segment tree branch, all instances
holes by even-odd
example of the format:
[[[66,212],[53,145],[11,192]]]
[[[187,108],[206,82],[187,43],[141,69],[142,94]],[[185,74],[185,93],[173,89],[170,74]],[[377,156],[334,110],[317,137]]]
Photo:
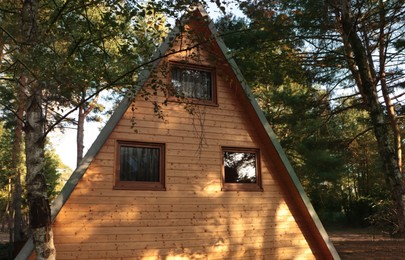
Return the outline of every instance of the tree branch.
[[[356,139],[365,134],[373,129],[373,127],[370,127],[368,128],[363,131],[359,133],[358,134],[348,141],[347,146],[351,146],[349,145],[356,140]]]
[[[45,132],[43,138],[44,138],[51,132],[54,127],[64,120],[67,116],[71,114],[75,111],[81,106],[88,101],[97,95],[99,95],[102,91],[110,88],[114,86],[123,79],[140,69],[154,63],[163,58],[165,58],[180,52],[189,51],[202,45],[210,42],[216,36],[213,36],[208,39],[202,42],[197,43],[194,45],[183,49],[175,50],[177,51],[172,51],[163,55],[161,55],[149,61],[137,66],[118,77],[114,80],[110,82],[93,93],[86,98],[82,100],[73,108],[52,124]]]

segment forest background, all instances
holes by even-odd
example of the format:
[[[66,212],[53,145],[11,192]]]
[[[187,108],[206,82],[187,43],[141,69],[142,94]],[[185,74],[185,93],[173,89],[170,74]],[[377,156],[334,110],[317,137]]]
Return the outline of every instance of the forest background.
[[[404,66],[404,27],[405,15],[404,1],[378,0],[356,1],[212,1],[222,13],[216,22],[220,35],[224,40],[282,145],[322,222],[327,226],[363,227],[372,226],[390,233],[403,235],[403,203],[397,197],[404,193],[402,158]],[[104,102],[116,103],[125,95],[129,94],[140,70],[148,66],[153,53],[166,36],[168,31],[188,6],[187,1],[84,1],[80,4],[69,1],[41,1],[35,6],[36,1],[22,1],[20,6],[13,1],[1,0],[0,5],[0,48],[1,52],[0,89],[0,189],[0,213],[3,229],[9,229],[10,241],[24,241],[32,228],[28,228],[30,197],[33,193],[27,185],[37,173],[30,173],[30,152],[24,152],[24,147],[33,147],[25,139],[31,134],[29,116],[36,113],[42,120],[40,131],[43,151],[42,173],[45,177],[46,195],[41,195],[45,201],[54,197],[69,174],[56,155],[47,138],[48,133],[72,127],[77,129],[77,162],[81,160],[83,152],[84,121],[96,121],[112,112],[104,108]],[[233,16],[227,7],[231,3],[244,13],[243,18]],[[101,101],[103,91],[108,91],[108,100]],[[155,104],[157,109],[165,104]],[[39,111],[30,111],[35,106]],[[388,152],[381,147],[389,147]]]

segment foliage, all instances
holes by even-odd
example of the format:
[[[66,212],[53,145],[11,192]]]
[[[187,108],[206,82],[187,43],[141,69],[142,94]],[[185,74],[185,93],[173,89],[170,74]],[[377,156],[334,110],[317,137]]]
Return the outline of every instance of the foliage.
[[[366,219],[375,226],[381,229],[386,231],[390,234],[396,234],[398,231],[398,227],[396,221],[396,217],[397,213],[395,212],[395,208],[392,201],[390,200],[381,200],[374,203],[373,206],[374,212]]]
[[[12,141],[10,137],[10,131],[4,128],[2,123],[0,123],[0,220],[6,222],[7,220],[7,209],[9,205],[11,198],[9,183],[9,179],[12,175],[10,160],[11,156],[10,149]]]
[[[0,182],[3,184],[0,186],[4,187],[7,183],[8,185],[8,180],[12,175],[13,174],[11,164],[11,150],[13,137],[12,136],[12,131],[6,128],[4,128],[4,123],[0,123]]]
[[[3,127],[4,124],[0,124],[0,166],[1,164],[0,173],[0,212],[7,212],[6,206],[8,208],[11,199],[10,188],[10,179],[14,178],[14,172],[11,165],[11,156],[13,139],[12,130]],[[67,175],[70,175],[71,171],[67,166],[65,166],[53,148],[51,144],[47,144],[45,151],[45,164],[44,171],[47,182],[48,196],[52,199],[58,194],[61,189],[60,183],[66,180]],[[25,203],[24,208],[28,207]]]
[[[327,224],[341,224],[362,225],[373,224],[372,217],[378,215],[381,208],[376,206],[383,200],[387,206],[392,204],[379,157],[375,136],[374,138],[370,118],[358,96],[345,89],[353,87],[350,75],[344,71],[345,62],[344,55],[339,48],[340,40],[338,34],[325,34],[328,24],[318,20],[326,17],[317,17],[315,22],[301,13],[313,11],[312,15],[324,14],[324,10],[305,9],[297,11],[289,9],[302,4],[282,1],[242,1],[241,6],[248,18],[238,19],[228,16],[218,22],[226,43],[241,69],[248,83],[253,87],[253,91],[268,120],[283,146],[315,208],[323,221]],[[301,30],[314,30],[304,35]]]
[[[59,156],[55,151],[51,144],[47,144],[45,151],[45,163],[44,168],[47,186],[48,196],[51,201],[58,195],[62,187],[61,183],[66,181],[66,177],[70,177],[71,169],[64,165]]]
[[[44,100],[48,109],[48,126],[60,121],[67,107],[75,107],[83,103],[90,105],[92,97],[96,96],[99,91],[107,87],[121,86],[130,86],[136,77],[132,70],[141,64],[146,63],[168,30],[165,15],[154,9],[153,3],[146,4],[129,1],[110,2],[106,1],[98,2],[78,3],[70,1],[45,1],[39,10],[37,20],[38,26],[37,36],[38,42],[31,48],[29,53],[20,53],[19,28],[20,24],[19,11],[22,8],[13,2],[5,1],[1,5],[1,18],[3,22],[1,28],[3,45],[6,54],[1,61],[4,75],[2,81],[1,90],[5,89],[8,83],[14,84],[18,82],[19,72],[25,69],[47,90],[44,94]],[[7,103],[2,103],[9,110]]]

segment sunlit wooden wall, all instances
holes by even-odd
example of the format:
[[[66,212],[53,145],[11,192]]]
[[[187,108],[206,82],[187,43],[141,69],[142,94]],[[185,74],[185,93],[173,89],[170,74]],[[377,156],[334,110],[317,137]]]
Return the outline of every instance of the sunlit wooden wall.
[[[58,259],[218,259],[313,259],[314,255],[298,224],[301,218],[291,213],[292,205],[286,203],[285,192],[275,177],[278,173],[275,160],[268,151],[269,147],[261,140],[252,118],[238,98],[241,90],[224,59],[211,42],[189,51],[181,52],[170,56],[160,63],[162,67],[170,61],[187,60],[191,63],[216,67],[217,106],[194,105],[194,114],[190,114],[181,103],[169,102],[167,106],[162,106],[163,120],[154,115],[152,103],[138,96],[134,104],[135,111],[130,107],[95,158],[53,224]],[[166,143],[166,191],[114,190],[115,149],[117,140]],[[221,146],[260,148],[263,192],[221,191]],[[172,49],[177,50],[194,44],[184,33],[182,41],[177,40]],[[158,96],[150,99],[162,102],[166,96],[160,91]],[[168,77],[161,75],[158,68],[157,73],[164,83]],[[136,123],[132,129],[132,119]],[[207,32],[201,31],[202,37]]]

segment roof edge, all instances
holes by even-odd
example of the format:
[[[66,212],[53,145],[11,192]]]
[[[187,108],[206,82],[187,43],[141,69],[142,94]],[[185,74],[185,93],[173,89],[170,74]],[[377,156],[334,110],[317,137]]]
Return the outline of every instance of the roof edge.
[[[320,234],[334,259],[341,259],[331,240],[312,205],[301,184],[279,141],[260,108],[240,70],[233,58],[229,55],[228,50],[225,44],[218,34],[217,30],[212,20],[209,25],[212,34],[215,38],[219,47],[227,60],[241,85],[245,93],[263,126],[268,136],[275,148],[300,196],[312,219]],[[207,14],[200,4],[198,8],[203,16]]]
[[[63,206],[66,202],[82,177],[97,154],[106,141],[116,125],[122,117],[130,105],[133,99],[146,82],[148,79],[151,73],[158,63],[164,56],[169,48],[172,41],[179,32],[179,28],[176,26],[167,36],[164,41],[151,59],[151,63],[146,65],[141,72],[134,86],[134,91],[130,94],[124,97],[91,146],[77,168],[73,172],[59,194],[51,204],[51,221],[53,222]],[[20,260],[28,259],[34,249],[34,244],[31,236],[26,242],[15,259]]]
[[[71,175],[64,186],[59,194],[51,204],[51,221],[53,222],[59,212],[68,199],[82,177],[88,168],[98,152],[104,144],[111,132],[114,127],[118,122],[127,109],[131,102],[129,98],[124,97],[119,106],[115,111],[108,121],[89,149],[79,165]],[[34,242],[33,244],[32,236],[24,245],[15,259],[28,259],[31,255],[34,248]]]

